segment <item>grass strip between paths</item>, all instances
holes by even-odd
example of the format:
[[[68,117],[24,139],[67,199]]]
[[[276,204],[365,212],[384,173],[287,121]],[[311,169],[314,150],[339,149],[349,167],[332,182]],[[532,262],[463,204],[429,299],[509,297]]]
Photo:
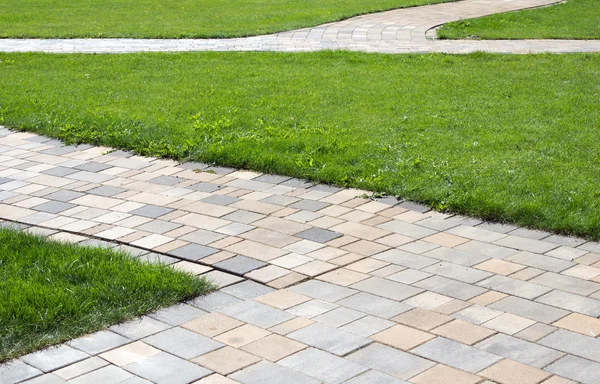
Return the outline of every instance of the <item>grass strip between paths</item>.
[[[284,53],[211,53],[95,55],[0,54],[0,117],[6,125],[74,142],[83,142],[133,150],[140,154],[209,162],[355,187],[400,196],[441,209],[596,239],[600,238],[600,55],[586,54],[552,55],[393,55],[335,52],[282,54]]]
[[[552,6],[526,10],[497,14],[475,19],[466,19],[446,24],[438,31],[437,36],[444,39],[462,39],[466,38],[489,39],[600,39],[600,0],[569,0]]]
[[[213,287],[207,280],[177,271],[165,265],[143,263],[124,253],[101,248],[84,247],[52,241],[11,229],[0,228],[0,362],[15,357],[92,332],[178,302],[209,292]]]
[[[312,26],[348,18],[353,16],[398,8],[445,2],[454,0],[180,0],[176,1],[146,0],[3,0],[0,4],[0,37],[38,37],[45,38],[104,37],[165,38],[208,38],[233,37],[264,34]]]

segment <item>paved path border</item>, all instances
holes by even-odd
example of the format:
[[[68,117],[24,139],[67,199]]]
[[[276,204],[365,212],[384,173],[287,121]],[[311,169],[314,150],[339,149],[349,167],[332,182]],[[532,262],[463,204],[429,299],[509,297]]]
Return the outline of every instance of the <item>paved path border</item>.
[[[0,51],[11,52],[91,53],[172,52],[197,51],[263,51],[300,52],[324,50],[343,50],[388,53],[427,53],[432,52],[455,53],[469,53],[477,51],[500,53],[533,53],[600,52],[600,40],[439,40],[427,38],[427,33],[442,24],[456,20],[555,4],[559,0],[465,0],[456,2],[400,9],[360,16],[311,28],[255,37],[224,39],[0,39]]]
[[[267,382],[298,383],[447,383],[450,377],[461,383],[479,383],[486,379],[507,384],[597,384],[600,366],[600,243],[492,223],[457,215],[437,213],[419,205],[390,198],[373,200],[362,197],[367,191],[342,189],[285,177],[193,163],[182,164],[89,145],[71,146],[31,133],[19,133],[0,127],[0,226],[14,226],[61,241],[120,248],[148,262],[162,262],[192,273],[205,275],[222,287],[221,291],[146,316],[0,365],[1,383],[43,383],[204,384],[225,383],[262,384]]]

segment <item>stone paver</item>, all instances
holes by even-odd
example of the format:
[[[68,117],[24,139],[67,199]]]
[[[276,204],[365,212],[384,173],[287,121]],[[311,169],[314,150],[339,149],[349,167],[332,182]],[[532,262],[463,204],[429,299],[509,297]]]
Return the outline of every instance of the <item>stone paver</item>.
[[[311,383],[324,382],[373,383],[436,383],[441,374],[450,382],[553,382],[596,383],[600,373],[600,283],[597,278],[600,244],[523,230],[430,211],[425,207],[388,198],[385,202],[363,200],[364,191],[339,189],[271,175],[217,168],[218,173],[193,173],[194,165],[131,156],[90,147],[70,147],[27,133],[16,133],[0,127],[0,192],[0,220],[0,226],[11,226],[59,240],[121,249],[146,262],[164,262],[176,269],[206,277],[222,287],[219,291],[65,343],[0,365],[1,380],[9,383],[32,379],[36,382],[111,383],[220,383]],[[118,192],[112,180],[93,179],[94,174],[119,175]],[[44,161],[45,178],[29,177],[40,165]],[[68,177],[84,171],[92,184]],[[301,201],[303,212],[288,208]]]

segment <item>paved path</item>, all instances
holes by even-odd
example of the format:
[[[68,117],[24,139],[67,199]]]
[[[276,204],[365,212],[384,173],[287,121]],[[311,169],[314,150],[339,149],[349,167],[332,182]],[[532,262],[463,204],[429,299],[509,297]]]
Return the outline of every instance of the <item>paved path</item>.
[[[330,49],[390,53],[425,53],[429,52],[466,53],[480,51],[503,53],[578,52],[600,52],[600,41],[564,40],[477,41],[467,40],[436,40],[425,37],[429,30],[430,38],[434,28],[450,21],[553,4],[559,0],[464,0],[464,1],[403,9],[361,16],[312,28],[255,37],[226,39],[26,39],[0,39],[0,51],[11,52],[22,52],[26,51],[64,53],[117,53],[159,51],[277,51],[294,52]]]
[[[0,222],[60,240],[122,248],[150,262],[162,261],[179,269],[205,275],[223,287],[218,292],[70,342],[59,347],[34,353],[0,366],[0,383],[61,383],[257,383],[383,383],[448,384],[453,383],[560,384],[576,382],[598,384],[600,370],[600,243],[433,212],[419,205],[388,198],[372,200],[361,197],[364,191],[342,189],[279,176],[134,156],[124,152],[88,146],[73,147],[29,133],[15,133],[0,127]]]

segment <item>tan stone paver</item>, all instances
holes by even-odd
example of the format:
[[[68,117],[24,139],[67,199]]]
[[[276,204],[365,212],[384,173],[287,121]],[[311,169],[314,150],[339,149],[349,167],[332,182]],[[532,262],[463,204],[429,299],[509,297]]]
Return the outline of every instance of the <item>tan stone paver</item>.
[[[436,312],[419,308],[416,308],[396,316],[391,319],[392,320],[408,326],[426,331],[430,331],[430,330],[453,320],[453,318]]]
[[[283,309],[287,309],[310,300],[312,298],[286,290],[279,290],[256,298],[254,300],[271,306],[276,308]]]
[[[600,333],[600,319],[595,318],[581,314],[573,313],[559,320],[552,325],[566,329],[586,335],[592,337],[597,337]]]
[[[495,331],[460,320],[456,320],[431,330],[432,333],[469,345],[473,344],[481,340],[486,338],[495,333]]]
[[[258,357],[235,348],[225,347],[217,350],[191,360],[191,361],[196,363],[220,374],[225,375],[238,370],[262,360]]]
[[[541,370],[507,359],[499,362],[484,370],[479,373],[480,375],[495,381],[501,384],[536,384],[540,382],[544,379],[550,376],[550,374]]]
[[[213,338],[216,340],[229,345],[236,348],[239,348],[252,342],[267,336],[271,333],[270,332],[249,324],[246,324],[239,327],[221,334]]]
[[[274,362],[306,348],[306,345],[282,336],[276,334],[272,334],[242,347],[243,350],[270,361]]]
[[[216,312],[214,313],[210,313],[188,322],[181,326],[190,330],[209,337],[213,337],[243,325],[244,323]]]
[[[390,346],[404,350],[409,350],[425,342],[434,338],[434,335],[398,324],[372,336],[371,339]]]

